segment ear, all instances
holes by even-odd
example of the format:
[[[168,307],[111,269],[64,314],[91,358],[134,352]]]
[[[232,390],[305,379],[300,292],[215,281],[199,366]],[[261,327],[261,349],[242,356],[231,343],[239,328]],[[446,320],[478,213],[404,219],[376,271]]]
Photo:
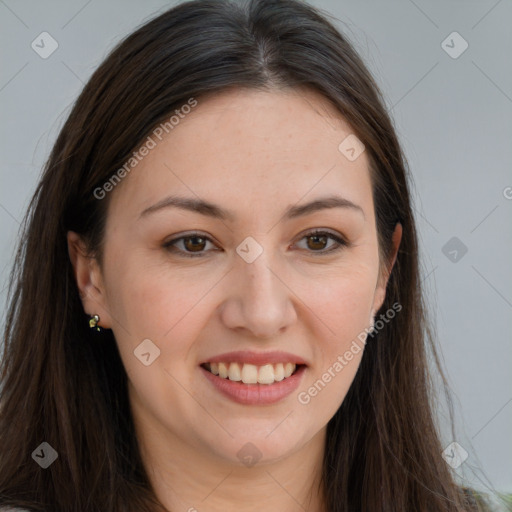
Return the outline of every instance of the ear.
[[[86,244],[78,234],[69,230],[67,234],[68,250],[69,255],[74,271],[75,278],[83,306],[85,312],[90,315],[98,314],[100,318],[98,326],[105,328],[111,328],[112,322],[111,316],[108,311],[105,290],[103,282],[101,270],[96,259],[88,254],[86,248]]]
[[[396,261],[398,251],[402,236],[402,225],[397,222],[392,237],[392,247],[389,262],[379,278],[379,282],[375,293],[373,306],[371,316],[373,317],[382,305],[385,299],[386,289],[389,277]]]

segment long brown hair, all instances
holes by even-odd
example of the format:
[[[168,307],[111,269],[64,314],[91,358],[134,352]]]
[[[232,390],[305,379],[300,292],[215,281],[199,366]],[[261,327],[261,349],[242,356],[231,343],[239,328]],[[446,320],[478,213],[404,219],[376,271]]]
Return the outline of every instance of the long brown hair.
[[[55,143],[24,220],[21,238],[10,282],[1,372],[0,421],[0,503],[42,510],[118,512],[164,510],[153,493],[139,453],[127,395],[127,378],[112,332],[92,333],[82,306],[68,254],[66,234],[70,229],[84,236],[92,255],[101,260],[108,196],[98,201],[93,191],[106,182],[156,126],[187,101],[235,87],[263,89],[310,87],[330,100],[365,145],[369,160],[382,262],[389,260],[393,229],[399,221],[403,228],[402,240],[381,312],[398,302],[404,309],[368,342],[357,375],[341,407],[328,424],[322,480],[328,511],[403,512],[457,512],[470,509],[444,461],[432,410],[432,389],[427,357],[429,350],[445,383],[427,323],[419,274],[417,236],[410,201],[406,163],[377,85],[348,41],[321,12],[297,0],[256,0],[243,4],[220,0],[198,0],[180,4],[148,22],[119,44],[91,77],[76,102]],[[41,469],[30,456],[43,441],[58,451],[58,459],[47,469]]]

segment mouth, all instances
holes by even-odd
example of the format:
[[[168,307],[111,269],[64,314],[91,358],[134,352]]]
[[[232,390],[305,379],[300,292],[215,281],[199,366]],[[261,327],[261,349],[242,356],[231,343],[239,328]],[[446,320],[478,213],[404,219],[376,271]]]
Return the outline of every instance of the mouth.
[[[199,364],[202,373],[211,386],[223,396],[237,403],[252,406],[262,406],[274,404],[289,397],[299,386],[308,367],[305,360],[298,356],[289,352],[277,351],[267,352],[237,351],[213,356]]]
[[[253,384],[271,385],[275,383],[283,381],[293,376],[299,371],[301,367],[305,367],[307,365],[289,362],[259,365],[247,363],[231,362],[207,362],[199,365],[212,374],[223,379],[227,379],[231,381],[249,385]]]

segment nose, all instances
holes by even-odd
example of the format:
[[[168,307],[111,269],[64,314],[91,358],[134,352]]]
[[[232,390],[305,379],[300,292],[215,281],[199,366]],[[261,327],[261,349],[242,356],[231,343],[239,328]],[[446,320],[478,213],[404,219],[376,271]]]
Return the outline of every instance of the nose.
[[[297,318],[294,296],[289,283],[290,278],[285,275],[284,269],[271,260],[265,250],[254,262],[248,263],[241,258],[236,261],[234,270],[230,273],[230,280],[226,287],[226,298],[223,302],[220,309],[221,320],[225,326],[240,333],[244,332],[252,337],[264,339],[274,338],[295,323]]]

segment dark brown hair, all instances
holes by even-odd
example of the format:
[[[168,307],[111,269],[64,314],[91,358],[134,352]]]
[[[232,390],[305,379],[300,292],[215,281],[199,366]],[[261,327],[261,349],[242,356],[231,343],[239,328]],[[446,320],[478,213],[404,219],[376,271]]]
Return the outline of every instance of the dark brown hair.
[[[119,43],[85,85],[57,139],[26,214],[8,295],[9,305],[1,366],[0,427],[0,502],[36,510],[102,512],[163,510],[155,497],[141,461],[127,397],[127,379],[112,332],[91,333],[82,305],[68,254],[66,234],[70,229],[82,235],[100,264],[108,197],[99,201],[92,192],[107,181],[158,124],[185,102],[232,88],[268,89],[310,87],[329,99],[364,144],[369,158],[381,258],[388,263],[393,229],[399,221],[403,228],[402,240],[381,312],[398,302],[404,309],[368,342],[357,375],[341,407],[328,424],[322,480],[328,511],[402,512],[457,512],[470,509],[441,455],[442,448],[432,413],[432,384],[426,357],[430,351],[444,382],[426,319],[419,276],[417,236],[410,201],[406,163],[377,85],[347,39],[317,10],[296,0],[256,0],[243,4],[219,0],[199,0],[180,4],[147,23]],[[43,470],[31,459],[31,453],[44,440],[60,454],[50,468]]]

